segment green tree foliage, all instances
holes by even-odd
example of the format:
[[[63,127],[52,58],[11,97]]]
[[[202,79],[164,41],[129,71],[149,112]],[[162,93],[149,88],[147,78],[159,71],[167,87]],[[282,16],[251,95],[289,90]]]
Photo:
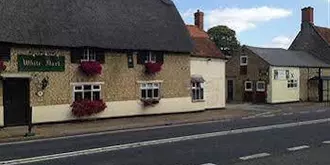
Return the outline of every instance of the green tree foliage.
[[[236,36],[236,32],[226,26],[220,25],[221,26],[217,26],[213,27],[207,31],[211,39],[212,40],[213,40],[219,49],[227,56],[232,56],[234,52],[238,50],[240,46],[240,44],[237,39]]]

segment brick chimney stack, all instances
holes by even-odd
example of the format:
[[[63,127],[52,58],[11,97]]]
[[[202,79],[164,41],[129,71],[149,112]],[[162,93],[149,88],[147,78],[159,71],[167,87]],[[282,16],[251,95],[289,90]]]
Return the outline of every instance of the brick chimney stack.
[[[204,30],[204,13],[199,10],[196,10],[198,11],[194,14],[195,18],[195,24],[199,29]]]
[[[314,9],[311,7],[306,7],[302,9],[302,23],[305,23],[314,24]]]

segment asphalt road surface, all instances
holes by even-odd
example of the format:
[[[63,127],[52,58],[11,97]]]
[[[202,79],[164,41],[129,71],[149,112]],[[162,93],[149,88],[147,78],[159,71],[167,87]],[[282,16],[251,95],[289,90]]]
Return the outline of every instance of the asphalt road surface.
[[[177,126],[172,126],[141,130],[118,132],[112,132],[93,135],[36,141],[24,143],[16,143],[0,144],[0,164],[61,165],[91,165],[203,165],[227,165],[231,164],[238,165],[252,165],[298,164],[303,165],[330,164],[330,111],[317,111],[313,112],[294,114],[285,114],[278,116],[262,116],[258,118],[240,119],[222,122],[214,122]]]

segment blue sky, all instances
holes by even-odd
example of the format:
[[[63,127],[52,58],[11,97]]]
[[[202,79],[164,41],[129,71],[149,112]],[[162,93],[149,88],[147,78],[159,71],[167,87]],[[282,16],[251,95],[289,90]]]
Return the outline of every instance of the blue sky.
[[[193,24],[193,13],[198,9],[199,9],[205,12],[205,23],[206,29],[215,25],[224,24],[232,28],[237,31],[237,37],[241,43],[253,46],[272,47],[278,47],[287,48],[298,32],[299,32],[301,19],[301,10],[303,7],[312,6],[314,9],[314,14],[315,24],[319,26],[328,26],[328,0],[174,0],[175,3],[183,18],[187,24]]]

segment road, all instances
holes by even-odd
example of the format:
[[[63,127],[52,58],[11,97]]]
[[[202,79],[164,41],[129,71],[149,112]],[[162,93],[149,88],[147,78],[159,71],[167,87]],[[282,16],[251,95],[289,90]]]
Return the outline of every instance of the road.
[[[261,164],[286,164],[278,162],[284,161],[288,164],[305,164],[309,165],[322,164],[329,164],[330,158],[327,156],[330,151],[330,111],[316,111],[294,114],[283,114],[278,116],[268,115],[253,118],[237,119],[229,121],[200,123],[187,125],[162,127],[150,129],[102,133],[93,135],[35,141],[24,143],[14,143],[0,144],[0,164],[23,164],[39,165],[43,164],[52,165],[82,165],[86,164],[101,165],[201,165],[205,164],[216,165],[225,165],[232,164],[236,165]],[[303,160],[310,159],[310,162]]]

